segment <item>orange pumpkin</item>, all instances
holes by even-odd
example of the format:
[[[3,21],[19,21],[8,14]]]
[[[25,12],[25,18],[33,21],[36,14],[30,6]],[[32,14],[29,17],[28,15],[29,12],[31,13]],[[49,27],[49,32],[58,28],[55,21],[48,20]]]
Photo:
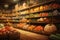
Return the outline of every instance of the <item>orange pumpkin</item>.
[[[45,15],[45,13],[42,13],[42,17],[46,16]]]
[[[26,24],[23,28],[24,29],[28,30],[26,29],[30,26]]]
[[[45,16],[48,16],[48,13],[45,13]]]
[[[35,7],[37,8],[34,8],[34,12],[38,12],[39,11],[39,7]]]
[[[40,12],[39,17],[42,17],[42,13],[41,14]]]
[[[43,27],[41,26],[37,26],[34,30],[34,32],[38,32],[43,31]]]
[[[28,20],[24,18],[21,20],[19,21],[21,22],[27,22]]]
[[[40,6],[40,11],[43,11],[44,10],[44,6]]]
[[[48,4],[47,6],[46,4],[44,7],[44,10],[48,10],[49,8]]]
[[[32,30],[36,27],[33,25],[32,25],[28,27],[28,30],[34,31]]]
[[[24,23],[19,23],[21,24],[17,24],[17,27],[22,28],[27,24]]]
[[[30,13],[33,13],[34,11],[34,9],[30,9]]]
[[[2,32],[4,32],[8,29],[2,28],[4,29],[1,29]]]

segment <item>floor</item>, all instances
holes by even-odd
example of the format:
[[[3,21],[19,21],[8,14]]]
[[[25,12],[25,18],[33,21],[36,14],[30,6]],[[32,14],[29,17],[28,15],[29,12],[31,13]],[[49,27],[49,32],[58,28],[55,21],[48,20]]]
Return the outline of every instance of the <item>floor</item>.
[[[19,33],[20,31],[20,40],[48,40],[48,37],[47,36],[34,33],[26,31],[20,29],[16,29]]]

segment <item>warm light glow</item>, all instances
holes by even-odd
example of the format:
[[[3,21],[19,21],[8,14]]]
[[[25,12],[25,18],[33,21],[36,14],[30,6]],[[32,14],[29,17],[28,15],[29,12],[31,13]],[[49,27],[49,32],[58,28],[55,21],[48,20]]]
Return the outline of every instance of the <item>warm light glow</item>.
[[[14,0],[12,1],[17,2],[19,0]]]
[[[12,1],[16,1],[18,0],[14,0]]]
[[[10,6],[7,4],[5,4],[4,7],[6,7],[6,8]]]

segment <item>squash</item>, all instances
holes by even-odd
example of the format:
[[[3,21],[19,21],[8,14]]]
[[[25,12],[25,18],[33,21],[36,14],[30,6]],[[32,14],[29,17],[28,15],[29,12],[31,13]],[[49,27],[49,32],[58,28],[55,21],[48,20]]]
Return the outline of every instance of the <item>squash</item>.
[[[34,9],[30,9],[30,13],[33,13],[34,11]]]
[[[34,12],[38,12],[39,11],[39,7],[35,7],[37,8],[34,8]]]
[[[28,30],[26,29],[30,26],[26,24],[23,28],[24,29]]]
[[[53,32],[57,31],[57,29],[55,25],[53,24],[47,24],[44,28],[44,32],[46,32],[48,34],[55,33]]]
[[[46,4],[44,7],[44,10],[48,10],[49,8],[48,4],[47,6]]]
[[[40,6],[40,11],[43,11],[44,10],[44,6]]]
[[[43,31],[43,27],[41,26],[37,26],[34,30],[34,32],[39,32]]]
[[[32,25],[28,27],[28,30],[33,31],[33,30],[35,27],[36,26]]]
[[[22,28],[27,24],[23,23],[19,23],[21,24],[17,24],[18,29],[19,28]]]
[[[43,22],[44,20],[44,18],[41,18],[36,21],[40,22]]]
[[[3,28],[5,26],[2,24],[0,24],[0,28]]]
[[[40,12],[39,17],[42,17],[42,13],[41,14]]]

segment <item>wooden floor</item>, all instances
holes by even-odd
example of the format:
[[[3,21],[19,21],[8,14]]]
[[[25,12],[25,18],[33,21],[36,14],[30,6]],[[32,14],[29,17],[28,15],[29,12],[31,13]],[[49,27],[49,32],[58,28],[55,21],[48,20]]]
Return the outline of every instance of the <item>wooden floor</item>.
[[[16,29],[19,33],[20,31],[20,40],[48,40],[48,37],[47,36],[34,33],[26,31],[20,29]]]

